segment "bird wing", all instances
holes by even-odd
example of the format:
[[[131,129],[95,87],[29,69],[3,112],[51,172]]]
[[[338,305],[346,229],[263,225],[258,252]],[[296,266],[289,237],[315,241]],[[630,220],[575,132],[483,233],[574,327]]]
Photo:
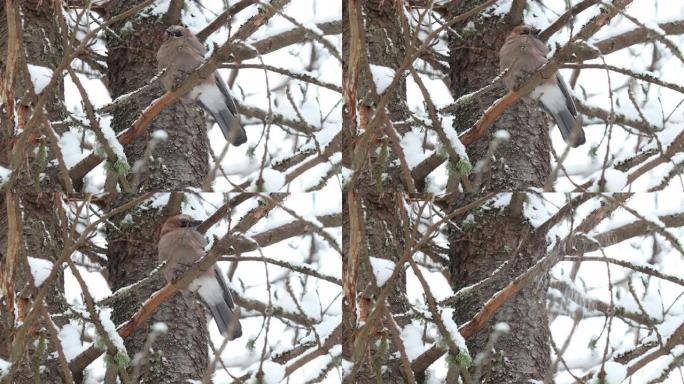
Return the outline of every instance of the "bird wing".
[[[560,73],[556,73],[556,78],[558,85],[566,100],[566,104],[568,109],[573,116],[577,116],[577,111],[573,100],[572,95]]]
[[[218,266],[214,264],[214,273],[219,284],[224,294],[224,298],[230,309],[234,309],[234,303],[229,289],[222,272]]]
[[[226,104],[231,113],[235,116],[237,116],[237,110],[236,105],[226,85],[218,72],[219,71],[215,71],[214,76],[215,81],[219,89],[223,95],[225,99]]]
[[[205,56],[207,52],[205,46],[198,40],[196,36],[192,35],[185,38],[186,42],[187,41],[191,48],[204,57]]]

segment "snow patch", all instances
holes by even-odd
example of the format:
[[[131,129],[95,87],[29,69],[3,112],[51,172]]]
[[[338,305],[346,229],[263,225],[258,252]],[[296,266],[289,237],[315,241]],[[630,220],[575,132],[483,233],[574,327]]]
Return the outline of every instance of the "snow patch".
[[[384,285],[390,277],[395,267],[395,263],[389,260],[373,257],[369,257],[372,269],[374,274],[376,278],[377,284],[380,287]]]
[[[605,362],[604,369],[605,373],[606,373],[604,382],[607,384],[620,384],[626,378],[627,374],[627,366],[611,361]]]
[[[11,171],[8,169],[1,166],[0,167],[0,186],[1,186],[10,179]]]
[[[30,75],[31,80],[34,85],[34,89],[36,94],[40,94],[42,91],[49,83],[53,73],[52,69],[46,67],[28,64],[28,68]]]
[[[266,192],[277,192],[284,186],[285,182],[285,174],[273,169],[269,168],[264,168],[262,175],[263,181],[262,190]],[[258,190],[257,183],[258,179],[252,184],[252,188],[255,192]]]
[[[86,347],[81,339],[81,328],[75,324],[67,323],[60,330],[58,335],[67,361],[70,361],[81,353]]]
[[[1,358],[0,359],[0,378],[1,378],[8,373],[9,373],[11,365],[11,363]]]
[[[610,168],[605,170],[604,176],[605,180],[604,192],[618,192],[622,190],[627,184],[627,174],[615,169]],[[598,190],[598,184],[595,189]]]
[[[168,139],[168,133],[164,130],[159,129],[152,132],[151,137],[154,140],[160,141],[164,141]]]
[[[38,258],[28,257],[28,261],[31,273],[33,277],[35,285],[38,287],[42,285],[49,275],[53,267],[53,263],[47,260]]]
[[[425,349],[422,340],[422,329],[419,325],[412,323],[408,323],[401,331],[401,338],[403,342],[409,362],[415,360],[419,355],[423,353]]]
[[[107,336],[112,342],[117,349],[120,354],[127,355],[123,340],[117,331],[115,325],[111,319],[112,308],[105,308],[100,310],[99,314],[100,320],[102,324],[104,329],[107,333]],[[99,336],[102,337],[102,335]]]
[[[425,154],[423,153],[422,144],[423,140],[420,134],[412,130],[407,132],[403,136],[401,140],[401,145],[408,167],[412,169],[417,165],[425,158]]]
[[[260,382],[264,384],[279,384],[284,377],[285,373],[285,366],[276,363],[271,361],[264,361],[261,368],[263,372],[263,377]],[[254,377],[256,380],[256,374],[259,372],[256,372]]]
[[[374,82],[375,82],[378,94],[382,94],[390,85],[395,74],[395,70],[391,68],[372,64],[370,64],[370,68]]]

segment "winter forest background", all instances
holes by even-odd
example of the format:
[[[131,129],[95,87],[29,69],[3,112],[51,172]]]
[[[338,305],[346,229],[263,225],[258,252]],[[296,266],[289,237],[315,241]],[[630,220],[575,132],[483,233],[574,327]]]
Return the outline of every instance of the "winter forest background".
[[[600,383],[684,383],[684,179],[683,0],[62,0],[0,0],[0,383]],[[559,70],[572,89],[588,141],[578,148],[567,147],[550,117],[520,92],[507,92],[500,81],[498,51],[512,28],[523,21],[537,28],[552,52],[543,70]],[[239,147],[228,146],[215,123],[196,105],[182,101],[182,91],[163,91],[155,56],[168,25],[186,25],[208,48],[206,60],[184,84],[188,90],[203,73],[219,70],[236,100],[249,142]],[[157,256],[160,224],[181,211],[203,222],[197,229],[208,237],[207,255],[173,284],[165,284]],[[178,289],[215,262],[229,281],[244,333],[234,341],[225,340],[194,295]]]

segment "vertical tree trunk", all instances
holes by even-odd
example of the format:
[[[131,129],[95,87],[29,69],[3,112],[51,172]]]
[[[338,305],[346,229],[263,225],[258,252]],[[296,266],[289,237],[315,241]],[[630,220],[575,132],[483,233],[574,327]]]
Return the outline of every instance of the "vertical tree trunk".
[[[142,158],[152,133],[157,130],[165,130],[169,139],[157,146],[152,155],[155,160],[149,163],[149,168],[143,174],[140,191],[171,191],[188,187],[199,187],[208,173],[208,143],[206,122],[200,109],[192,103],[177,101],[162,112],[147,129],[146,133],[124,148],[130,166]],[[143,87],[157,72],[156,53],[163,40],[164,31],[167,27],[164,14],[157,16],[137,16],[125,22],[112,25],[112,30],[116,32],[116,36],[110,33],[105,36],[108,50],[107,63],[108,71],[107,76],[110,93],[114,98]],[[160,84],[118,108],[113,112],[112,127],[116,133],[127,129],[144,108],[153,100],[164,93]],[[119,0],[110,2],[110,16],[118,14],[141,2],[137,0]]]
[[[140,383],[176,383],[200,379],[208,365],[207,343],[209,339],[206,314],[193,295],[188,293],[178,293],[161,305],[146,325],[124,341],[130,357],[137,353],[141,353],[151,326],[157,322],[164,322],[168,327],[168,333],[157,338],[141,369]],[[159,237],[159,227],[166,217],[154,211],[138,208],[132,215],[132,222],[122,217],[113,218],[120,231],[112,230],[108,231],[109,281],[113,290],[141,281],[158,265],[156,244]],[[116,324],[120,324],[127,320],[152,293],[164,285],[165,281],[161,277],[133,291],[122,300],[116,302],[113,307],[113,319]]]
[[[158,145],[152,154],[155,159],[141,178],[140,191],[170,191],[191,187],[199,187],[208,173],[208,142],[205,119],[201,111],[192,104],[180,100],[164,110],[148,128],[147,133],[125,148],[130,166],[142,159],[152,132],[162,129],[168,133],[168,139]],[[155,353],[149,355],[141,374],[140,383],[179,383],[190,379],[199,380],[208,365],[206,314],[192,295],[178,294],[161,306],[145,328],[138,331],[125,342],[130,356],[142,351],[150,324],[160,321],[168,324],[169,332],[155,341]],[[167,27],[165,15],[153,16],[137,16],[127,22],[111,25],[116,35],[108,33],[106,39],[108,50],[108,84],[113,98],[143,87],[157,72],[156,54]],[[134,215],[133,224],[126,224],[123,216],[114,221],[121,224],[122,231],[108,231],[108,258],[109,282],[114,290],[136,282],[145,277],[158,265],[156,243],[159,237],[158,229],[164,219],[157,212],[140,210]],[[118,108],[113,114],[112,127],[117,133],[126,129],[149,103],[164,92],[160,85]],[[128,319],[135,309],[163,284],[160,279],[138,290],[133,295],[114,305],[115,322],[120,323]],[[109,3],[110,16],[120,13],[141,2],[137,0],[117,0]]]
[[[23,321],[22,312],[30,309],[37,305],[33,299],[36,291],[30,288],[30,270],[25,261],[27,257],[40,258],[55,263],[60,255],[59,253],[63,248],[60,223],[57,212],[62,209],[61,196],[52,193],[28,194],[6,193],[0,199],[0,217],[4,218],[0,226],[0,251],[3,274],[11,273],[4,259],[8,243],[8,200],[12,201],[18,213],[21,227],[20,242],[16,259],[15,279],[13,285],[16,296],[13,313],[8,312],[8,298],[3,299],[0,310],[0,357],[8,361],[13,346],[15,323]],[[62,380],[54,359],[49,358],[48,354],[55,353],[55,346],[50,343],[45,332],[38,332],[43,321],[42,316],[33,325],[32,329],[36,332],[29,335],[25,354],[12,383],[20,384],[37,382],[36,372],[40,372],[40,382],[60,383]],[[50,291],[46,297],[45,302],[49,313],[62,313],[68,308],[62,293],[64,289],[63,273],[60,271],[54,283],[50,284]],[[41,344],[47,345],[47,349],[42,350]],[[45,366],[43,370],[39,370],[39,365]],[[14,317],[18,313],[19,319]]]
[[[23,73],[24,63],[44,67],[52,70],[56,69],[63,57],[64,45],[55,13],[57,7],[40,0],[15,1],[18,21],[21,32],[19,45],[20,53],[16,65],[18,70],[11,73],[6,71],[9,41],[7,13],[6,7],[11,4],[3,3],[0,9],[0,75],[4,77],[14,76],[14,96],[17,102],[14,109],[15,121],[7,121],[8,106],[4,105],[0,111],[0,165],[9,165],[12,147],[16,139],[17,129],[15,122],[29,117],[32,112],[34,100],[29,96],[27,80],[30,75]],[[49,154],[46,160],[41,159],[41,152],[47,151],[48,143],[45,138],[38,140],[41,136],[41,127],[35,127],[35,141],[29,145],[39,148],[37,152],[31,154],[15,183],[19,189],[35,192],[43,190],[61,190],[57,180],[55,166],[49,164],[54,154]],[[65,121],[67,114],[63,103],[64,81],[60,78],[50,94],[45,109],[50,122]],[[60,124],[53,124],[52,128],[61,133],[68,128]]]
[[[476,216],[474,222],[465,226],[465,233],[453,231],[450,236],[452,283],[456,288],[467,286],[490,276],[503,263],[508,261],[511,265],[482,287],[477,289],[461,303],[455,305],[456,322],[461,324],[471,319],[491,295],[502,288],[517,274],[534,264],[545,252],[545,240],[535,236],[530,225],[525,223],[520,213],[522,206],[522,195],[514,194],[511,205],[501,212],[489,211]],[[467,148],[472,163],[486,164],[480,173],[476,171],[469,179],[482,191],[515,191],[542,186],[550,171],[549,119],[534,103],[523,100],[508,109],[489,130],[486,136]],[[481,371],[483,383],[521,383],[531,379],[541,380],[549,363],[549,336],[545,299],[548,282],[546,278],[527,288],[502,306],[490,323],[507,322],[512,331],[498,339],[494,352],[484,364]],[[499,73],[498,51],[512,28],[507,19],[481,16],[472,20],[475,26],[455,25],[461,36],[449,34],[451,89],[455,99],[489,85]],[[501,84],[496,90],[463,103],[454,120],[456,131],[467,130],[487,106],[506,92]],[[471,355],[486,352],[487,337],[492,328],[480,332],[468,342]],[[460,14],[476,5],[481,4],[482,0],[470,0],[458,3],[449,10],[452,15]],[[493,133],[501,129],[508,131],[512,138],[492,148]],[[452,203],[455,208],[469,198],[462,197]]]
[[[488,131],[487,135],[466,148],[473,165],[479,162],[485,162],[489,165],[484,168],[481,177],[476,170],[470,177],[482,191],[510,191],[523,190],[530,187],[542,187],[550,171],[549,155],[551,146],[548,131],[551,125],[550,120],[533,102],[522,100],[508,109]],[[463,23],[454,27],[461,35],[449,34],[450,80],[452,94],[456,99],[486,86],[499,74],[499,65],[498,52],[513,27],[498,17],[484,17],[480,16],[470,20],[475,25],[467,28]],[[495,100],[506,93],[501,83],[495,90],[461,103],[460,109],[455,112],[454,126],[457,131],[461,132],[471,127],[485,109]],[[498,145],[495,151],[489,154],[493,133],[498,130],[505,130],[510,133],[511,139]],[[453,15],[458,15],[483,2],[482,0],[471,0],[457,3],[449,12]]]
[[[18,307],[28,310],[38,304],[33,302],[34,290],[30,288],[30,270],[25,261],[27,257],[40,258],[55,263],[63,246],[58,212],[63,209],[60,197],[48,191],[60,190],[53,166],[46,169],[46,163],[39,160],[40,155],[32,155],[16,180],[11,191],[4,192],[0,199],[0,217],[4,218],[0,226],[0,266],[2,274],[14,276],[13,294],[19,294],[10,314],[8,298],[3,299],[0,310],[0,357],[8,359],[15,335],[11,330],[15,329],[15,324],[24,320],[15,318],[15,314],[22,316]],[[25,63],[55,69],[63,57],[63,43],[53,5],[37,0],[24,0],[9,4],[4,1],[0,13],[0,73],[4,76],[15,76],[15,98],[22,101],[21,105],[16,102],[15,115],[28,116],[34,101],[28,94],[28,76],[22,69]],[[18,383],[51,382],[58,383],[62,381],[54,359],[49,360],[49,354],[55,353],[55,346],[48,341],[46,333],[29,334],[28,343],[30,353],[24,356],[13,382]],[[11,73],[7,71],[8,35],[8,6],[15,7],[18,26],[21,33],[19,47],[23,50],[17,63],[19,71]],[[16,209],[21,232],[14,267],[10,268],[6,259],[8,228],[7,224],[8,200]],[[15,132],[15,121],[7,121],[8,104],[1,109],[0,128],[0,165],[8,164]],[[62,102],[64,89],[61,78],[50,94],[45,108],[49,121],[65,121],[66,112]],[[60,313],[67,309],[62,293],[64,287],[63,274],[60,270],[44,302],[50,313]],[[38,331],[43,323],[41,315],[32,328]],[[42,149],[48,144],[43,140],[37,146]],[[53,125],[54,130],[62,131],[65,127]],[[7,104],[15,100],[5,100]],[[39,177],[43,172],[47,177]],[[41,372],[39,365],[45,366]],[[26,63],[20,61],[25,57]]]
[[[456,324],[464,324],[472,318],[489,298],[541,258],[545,252],[545,238],[535,234],[533,227],[523,221],[517,208],[519,204],[514,197],[511,204],[505,209],[480,210],[470,223],[461,224],[462,231],[453,231],[450,236],[451,278],[455,290],[474,284],[491,277],[490,281],[474,289],[459,302],[453,305]],[[526,288],[504,304],[490,321],[490,326],[503,321],[510,326],[510,332],[499,336],[492,350],[486,347],[492,328],[485,328],[466,341],[473,359],[479,353],[491,353],[481,366],[481,383],[523,383],[529,380],[542,380],[550,364],[548,319],[546,309],[546,293],[549,280],[545,277],[533,285]],[[505,262],[509,263],[503,270],[494,274],[495,270]]]
[[[363,32],[358,77],[358,86],[356,90],[357,108],[361,123],[359,127],[352,127],[353,122],[346,120],[343,129],[349,132],[353,130],[365,130],[368,118],[372,115],[379,101],[377,96],[372,93],[374,79],[372,74],[366,70],[371,64],[395,70],[399,68],[406,54],[405,33],[401,26],[398,12],[402,9],[394,1],[372,0],[358,2],[345,0],[343,8],[343,23],[347,25],[356,20],[349,20],[349,7],[356,7],[360,20],[358,21]],[[402,187],[398,166],[392,164],[396,158],[391,149],[391,142],[383,132],[384,121],[372,128],[375,133],[372,137],[368,153],[362,154],[368,156],[368,160],[360,173],[360,177],[353,187],[360,193],[378,193],[384,191],[395,192]],[[409,114],[406,102],[406,80],[402,77],[392,94],[386,108],[391,120],[399,122],[408,118]],[[343,58],[349,58],[350,40],[349,28],[343,29]],[[343,66],[347,75],[347,62]]]
[[[384,259],[396,264],[404,253],[404,224],[401,219],[403,196],[397,193],[387,193],[380,195],[354,195],[360,218],[360,243],[357,265],[356,289],[358,293],[356,301],[357,310],[350,312],[349,303],[345,303],[345,314],[358,313],[361,321],[365,323],[370,310],[378,306],[376,299],[382,287],[378,288],[369,257]],[[383,382],[403,382],[400,363],[396,356],[397,350],[390,337],[389,326],[382,315],[369,332],[367,342],[360,340],[358,330],[343,329],[343,335],[351,344],[345,352],[348,359],[353,359],[354,341],[364,343],[368,347],[354,363],[360,366],[353,383],[375,383],[382,378]],[[388,309],[391,314],[404,313],[410,308],[406,296],[406,275],[402,273],[392,287],[392,292],[387,298]],[[347,245],[350,237],[350,223],[349,194],[343,201],[343,214],[346,219],[342,230],[346,235],[345,245]],[[348,258],[349,247],[347,246],[344,257]],[[350,322],[344,322],[345,327],[350,327]],[[389,367],[386,371],[380,367]],[[343,259],[346,268],[347,264]]]
[[[354,283],[355,305],[345,301],[345,317],[343,321],[343,354],[347,359],[354,360],[354,343],[359,341],[359,324],[355,324],[356,313],[364,323],[369,311],[378,305],[375,300],[379,292],[368,257],[383,259],[396,263],[404,252],[403,225],[400,213],[403,201],[400,195],[395,193],[401,184],[396,166],[390,166],[394,156],[383,155],[392,152],[387,137],[382,133],[384,122],[372,128],[377,132],[368,152],[369,161],[360,173],[358,181],[352,187],[354,194],[343,193],[343,214],[345,221],[343,228],[345,248],[343,257],[344,273],[348,275],[353,267],[358,270]],[[399,8],[394,1],[372,0],[356,2],[346,0],[343,9],[343,23],[349,25],[349,7],[356,7],[361,20],[363,47],[367,48],[367,52],[362,52],[357,93],[358,101],[357,108],[362,120],[371,115],[379,100],[372,92],[373,76],[366,69],[371,64],[397,70],[405,57],[405,39],[400,22]],[[353,362],[359,367],[353,383],[399,382],[403,381],[399,361],[396,357],[396,349],[382,317],[369,332],[367,341],[360,340],[368,348]],[[386,108],[391,120],[404,120],[408,115],[406,104],[406,81],[402,79],[392,95]],[[402,273],[387,301],[390,313],[404,313],[408,308],[405,275]],[[349,264],[350,216],[350,205],[358,207],[359,233],[350,236],[358,236],[360,242],[359,252],[353,261],[354,265]],[[345,28],[343,35],[343,58],[349,58],[350,42],[349,30]],[[357,200],[350,204],[349,198]],[[360,129],[366,129],[363,122]],[[347,125],[342,129],[352,129]]]

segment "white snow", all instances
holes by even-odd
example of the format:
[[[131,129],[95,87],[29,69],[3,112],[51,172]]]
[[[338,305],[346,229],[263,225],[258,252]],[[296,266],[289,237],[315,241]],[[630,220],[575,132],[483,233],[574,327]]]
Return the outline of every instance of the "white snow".
[[[618,170],[611,168],[605,170],[604,176],[605,180],[604,192],[617,192],[621,191],[627,184],[627,174]],[[598,191],[598,182],[595,186],[595,190]]]
[[[168,139],[168,133],[164,130],[158,129],[160,130],[156,130],[151,134],[151,138],[158,141],[164,141]]]
[[[284,366],[268,360],[263,363],[262,367],[263,375],[262,384],[277,384],[281,382],[285,375],[285,366]],[[256,372],[254,377],[256,378]]]
[[[67,323],[59,330],[59,338],[63,348],[67,361],[70,361],[84,351],[88,345],[82,342],[81,338],[82,332],[82,328],[72,323]]]
[[[523,210],[524,216],[529,222],[533,227],[537,228],[545,222],[551,216],[544,204],[544,202],[538,194],[526,194],[526,198],[523,206]]]
[[[377,91],[378,94],[382,94],[390,85],[395,74],[395,70],[391,68],[383,66],[378,65],[370,64],[370,68],[373,79],[376,85]]]
[[[450,335],[452,339],[463,355],[464,354],[468,354],[468,349],[465,340],[458,330],[458,325],[454,322],[453,317],[454,308],[443,308],[441,314],[441,319]]]
[[[166,323],[162,322],[156,322],[150,327],[151,331],[158,333],[164,333],[168,332],[168,326]]]
[[[0,378],[1,378],[8,373],[9,373],[11,365],[10,362],[7,361],[1,358],[0,359]]]
[[[379,287],[383,286],[390,277],[395,267],[395,263],[390,260],[373,257],[369,257],[372,269],[374,274],[376,278],[377,284]]]
[[[412,361],[424,352],[425,348],[422,339],[422,327],[412,322],[403,327],[401,331],[401,338],[404,344],[407,356],[410,362]]]
[[[453,127],[453,115],[449,118],[442,118],[442,127],[449,141],[451,146],[459,157],[463,161],[469,160],[465,147],[460,140],[456,131]]]
[[[99,314],[100,320],[106,332],[108,337],[112,342],[117,349],[119,353],[126,355],[127,354],[123,340],[116,330],[116,326],[111,319],[112,308],[101,308]]]
[[[513,2],[513,0],[502,0],[504,1],[499,1],[492,6],[492,8],[488,9],[487,13],[493,16],[503,16],[509,13],[510,10]]]
[[[28,64],[28,68],[30,75],[31,81],[33,82],[35,93],[37,94],[41,93],[44,88],[48,85],[53,73],[52,69],[46,67],[30,64]]]
[[[510,325],[504,322],[498,322],[493,328],[494,330],[501,333],[506,333],[510,332]]]
[[[81,147],[81,140],[79,135],[75,132],[68,130],[61,135],[59,139],[59,144],[64,159],[65,165],[69,168],[78,163],[84,156],[84,151]]]
[[[263,184],[262,189],[266,192],[278,192],[282,188],[285,183],[285,174],[271,168],[265,168],[262,175],[263,179]],[[252,186],[252,191],[257,191],[257,178],[254,182]]]
[[[503,129],[502,129],[495,131],[493,137],[500,140],[505,141],[509,140],[511,136],[510,137],[510,133],[507,130]]]
[[[421,135],[412,130],[407,132],[402,136],[401,141],[401,145],[408,167],[412,169],[414,167],[418,164],[425,158],[425,154],[423,153],[422,144],[423,139]]]
[[[11,174],[11,170],[8,169],[1,166],[0,167],[0,186],[1,186],[6,182],[9,180]]]
[[[28,257],[28,261],[31,273],[33,277],[36,287],[41,286],[45,280],[49,275],[53,267],[53,263],[47,260],[32,257]]]
[[[504,192],[506,193],[500,193],[498,194],[494,197],[487,203],[490,207],[495,209],[499,209],[507,207],[510,203],[512,195],[512,193],[508,192]]]
[[[621,364],[613,361],[609,361],[604,364],[605,378],[605,384],[620,384],[626,378],[627,374],[627,366]],[[598,372],[596,376],[598,378]]]
[[[110,116],[102,116],[100,120],[100,127],[103,134],[109,145],[112,149],[116,156],[119,161],[126,162],[127,160],[123,147],[119,142],[117,138],[116,134],[110,125],[112,117]]]

